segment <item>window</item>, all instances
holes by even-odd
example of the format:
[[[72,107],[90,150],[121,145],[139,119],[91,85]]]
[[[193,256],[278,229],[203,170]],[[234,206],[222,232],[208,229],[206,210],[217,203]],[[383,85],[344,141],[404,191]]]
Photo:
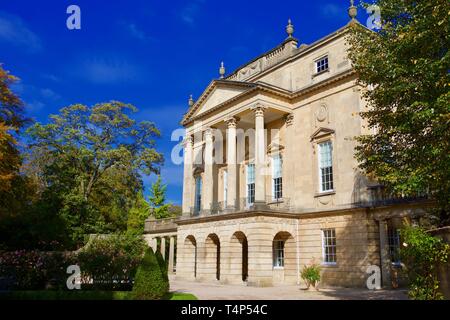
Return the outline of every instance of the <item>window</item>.
[[[315,62],[316,66],[316,73],[320,73],[324,71],[328,70],[329,67],[328,62],[328,56],[326,56],[320,59]]]
[[[273,243],[273,267],[284,267],[284,241],[282,240],[274,240]]]
[[[323,229],[322,232],[323,257],[323,260],[324,264],[336,264],[336,238],[335,229]]]
[[[247,167],[247,194],[247,204],[250,205],[254,203],[255,199],[255,165],[253,164],[248,164]]]
[[[329,191],[333,191],[333,177],[332,154],[332,146],[331,141],[327,141],[319,144],[319,153],[318,162],[319,160],[320,190],[322,192]]]
[[[396,264],[400,264],[400,234],[399,230],[391,227],[388,227],[388,244],[391,263]]]
[[[201,202],[202,184],[202,180],[200,176],[197,176],[195,179],[195,195],[194,214],[198,214],[200,212],[201,206]]]
[[[272,192],[273,200],[278,200],[282,198],[282,159],[280,155],[279,154],[275,156],[274,155],[272,164],[273,166],[272,170],[273,168],[272,177],[273,181],[272,186],[273,184]]]
[[[227,205],[227,171],[223,171],[223,199],[224,207],[228,206]]]

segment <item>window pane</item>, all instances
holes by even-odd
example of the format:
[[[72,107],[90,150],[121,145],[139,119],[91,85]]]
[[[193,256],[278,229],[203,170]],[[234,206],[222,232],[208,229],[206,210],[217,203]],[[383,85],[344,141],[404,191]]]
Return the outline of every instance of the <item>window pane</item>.
[[[331,141],[327,141],[319,144],[319,161],[320,185],[321,191],[333,190],[333,178],[332,155],[332,148]]]
[[[335,229],[324,229],[323,231],[322,229],[323,239],[323,259],[325,263],[336,263],[337,259],[336,258],[336,242]]]

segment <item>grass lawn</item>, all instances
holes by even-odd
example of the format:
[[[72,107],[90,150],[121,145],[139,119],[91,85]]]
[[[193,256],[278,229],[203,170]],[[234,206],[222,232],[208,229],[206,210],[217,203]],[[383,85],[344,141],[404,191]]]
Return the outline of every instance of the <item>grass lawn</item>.
[[[20,291],[0,292],[0,300],[129,300],[129,291],[59,291],[43,290],[41,291]],[[187,293],[169,292],[162,300],[197,300],[197,297],[191,294]]]

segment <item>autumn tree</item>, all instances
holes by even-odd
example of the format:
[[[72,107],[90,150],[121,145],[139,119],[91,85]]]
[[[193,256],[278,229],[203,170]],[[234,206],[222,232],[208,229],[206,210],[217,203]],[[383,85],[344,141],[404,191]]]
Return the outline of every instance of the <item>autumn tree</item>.
[[[378,0],[374,3],[381,8],[381,29],[377,32],[370,31],[358,24],[354,24],[349,38],[350,48],[350,58],[359,77],[359,84],[368,89],[363,92],[368,104],[368,110],[361,115],[375,134],[358,137],[360,143],[357,149],[357,157],[363,169],[378,180],[394,193],[412,197],[427,193],[436,202],[437,206],[434,217],[438,217],[440,225],[449,224],[450,202],[450,95],[449,91],[450,79],[450,56],[448,50],[450,39],[450,26],[449,22],[450,2],[446,0],[424,1],[398,0]]]

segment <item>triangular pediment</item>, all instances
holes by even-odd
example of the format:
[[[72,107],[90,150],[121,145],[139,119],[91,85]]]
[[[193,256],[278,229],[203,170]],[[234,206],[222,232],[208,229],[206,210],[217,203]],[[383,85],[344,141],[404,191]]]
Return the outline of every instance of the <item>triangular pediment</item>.
[[[243,93],[256,85],[253,84],[233,81],[221,80],[213,80],[197,101],[188,111],[183,121],[184,122],[189,120],[190,118],[198,116],[209,111],[219,105]]]
[[[328,135],[334,134],[335,131],[333,129],[320,127],[320,128],[315,131],[311,136],[311,141],[321,138]]]

